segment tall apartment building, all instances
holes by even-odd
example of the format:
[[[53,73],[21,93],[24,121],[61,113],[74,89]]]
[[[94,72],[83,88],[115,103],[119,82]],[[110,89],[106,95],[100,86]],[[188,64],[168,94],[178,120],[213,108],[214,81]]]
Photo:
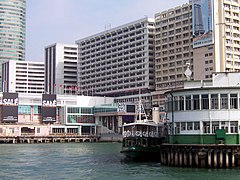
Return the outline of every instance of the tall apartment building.
[[[214,13],[214,21],[215,35],[214,39],[215,43],[214,51],[216,64],[216,71],[219,72],[240,71],[240,0],[217,0],[219,1],[214,1],[214,10],[218,9]]]
[[[0,0],[0,54],[0,64],[7,61],[12,60],[24,60],[25,56],[25,22],[26,4],[26,0]],[[2,70],[0,65],[0,76],[2,71]],[[1,75],[0,78],[1,80]]]
[[[46,93],[53,94],[76,94],[78,90],[77,81],[77,57],[78,59],[77,52],[77,45],[70,44],[66,44],[56,43],[45,47],[45,87]]]
[[[135,99],[139,97],[139,91],[146,99],[150,98],[150,92],[154,90],[154,34],[155,32],[154,19],[148,18],[144,18],[115,28],[113,28],[105,31],[76,41],[79,50],[78,69],[78,86],[81,87],[83,94],[91,94],[117,97],[117,101],[135,101]]]
[[[3,76],[2,81],[3,92],[7,92],[28,93],[37,93],[41,94],[44,93],[44,74],[45,70],[43,62],[38,62],[18,61],[9,61],[2,64],[2,72]]]
[[[192,31],[192,4],[184,4],[181,6],[177,7],[155,14],[155,24],[156,28],[155,41],[155,77],[156,91],[152,93],[153,97],[153,104],[157,104],[163,107],[165,102],[165,98],[164,93],[168,90],[182,87],[183,83],[186,79],[185,72],[188,65],[193,72],[193,64]]]
[[[240,9],[240,0],[222,0],[216,1],[208,0],[208,6],[213,5],[213,9],[208,7],[207,13],[209,17],[207,18],[208,25],[212,26],[213,32],[211,36],[203,39],[211,41],[213,42],[209,45],[200,46],[194,49],[194,80],[201,80],[211,78],[213,72],[229,72],[240,71]]]

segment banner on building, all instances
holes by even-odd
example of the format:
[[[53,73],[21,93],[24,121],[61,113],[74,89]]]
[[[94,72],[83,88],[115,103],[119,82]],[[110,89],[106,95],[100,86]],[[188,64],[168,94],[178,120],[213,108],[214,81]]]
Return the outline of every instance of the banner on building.
[[[3,92],[2,107],[2,122],[17,122],[18,120],[18,93],[13,93]]]
[[[209,45],[214,43],[213,32],[213,0],[192,0],[192,9],[193,29],[193,48],[197,48],[203,46]]]
[[[57,104],[56,95],[50,94],[42,94],[42,118],[43,122],[49,123],[57,121],[56,120],[56,112]]]

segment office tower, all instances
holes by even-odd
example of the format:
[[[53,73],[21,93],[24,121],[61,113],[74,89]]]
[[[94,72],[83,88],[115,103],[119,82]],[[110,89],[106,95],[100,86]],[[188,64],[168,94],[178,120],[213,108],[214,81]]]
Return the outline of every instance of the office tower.
[[[148,18],[144,18],[115,28],[113,28],[105,31],[76,41],[79,50],[78,69],[78,84],[84,95],[90,94],[108,96],[113,96],[122,99],[118,101],[135,101],[135,99],[139,97],[139,93],[144,94],[149,97],[150,92],[154,90],[154,33],[155,29],[154,24],[154,19]]]
[[[41,94],[44,93],[44,74],[45,70],[43,62],[13,61],[9,61],[2,64],[2,72],[3,76],[2,81],[3,92],[8,92],[27,93],[37,93]]]
[[[183,83],[186,79],[185,72],[188,65],[190,66],[191,71],[193,71],[193,59],[192,36],[192,4],[182,4],[184,5],[174,8],[155,14],[156,27],[155,46],[155,76],[156,92],[152,93],[153,97],[153,104],[157,104],[164,108],[165,98],[164,93],[168,90],[182,87]]]
[[[2,63],[11,60],[20,60],[20,61],[24,60],[25,56],[25,19],[26,5],[26,1],[24,0],[0,0],[0,33],[0,63]],[[0,65],[0,75],[1,73],[1,69],[2,67]]]
[[[67,44],[56,43],[45,47],[45,92],[51,94],[76,94],[78,90],[77,81],[77,45]]]

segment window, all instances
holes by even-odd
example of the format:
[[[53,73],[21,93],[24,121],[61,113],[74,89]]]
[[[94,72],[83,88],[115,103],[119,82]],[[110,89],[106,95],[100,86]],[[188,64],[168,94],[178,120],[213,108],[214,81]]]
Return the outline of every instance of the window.
[[[204,133],[210,133],[210,122],[203,122],[203,127]]]
[[[186,123],[185,122],[181,122],[181,131],[187,130],[186,129]]]
[[[194,122],[194,130],[200,130],[200,123],[198,122]]]
[[[237,94],[230,94],[230,109],[237,109],[238,108],[237,105]]]
[[[238,131],[237,132],[238,122],[236,121],[237,122],[233,121],[235,122],[230,122],[230,133],[237,133]]]
[[[193,122],[187,122],[187,130],[193,130]]]
[[[209,109],[209,99],[208,94],[202,94],[201,97],[201,107],[202,105],[201,109]]]
[[[220,129],[219,128],[219,121],[213,121],[212,124],[212,133],[216,133],[216,130]]]
[[[218,109],[218,94],[211,94],[211,109]]]
[[[199,95],[193,95],[193,109],[195,110],[200,109],[200,106]]]
[[[181,96],[179,98],[179,110],[182,111],[184,110],[184,98],[185,97]]]
[[[228,109],[228,94],[220,94],[220,105],[221,107],[219,108],[224,109]]]
[[[191,96],[186,96],[186,110],[191,110]]]

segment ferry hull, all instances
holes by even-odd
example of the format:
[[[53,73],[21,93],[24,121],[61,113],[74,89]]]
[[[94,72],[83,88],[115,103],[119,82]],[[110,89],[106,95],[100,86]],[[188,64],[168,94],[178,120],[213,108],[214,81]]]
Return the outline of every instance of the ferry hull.
[[[120,152],[123,153],[126,157],[128,159],[134,161],[160,161],[160,148],[144,147],[127,147],[129,148],[125,148]]]

